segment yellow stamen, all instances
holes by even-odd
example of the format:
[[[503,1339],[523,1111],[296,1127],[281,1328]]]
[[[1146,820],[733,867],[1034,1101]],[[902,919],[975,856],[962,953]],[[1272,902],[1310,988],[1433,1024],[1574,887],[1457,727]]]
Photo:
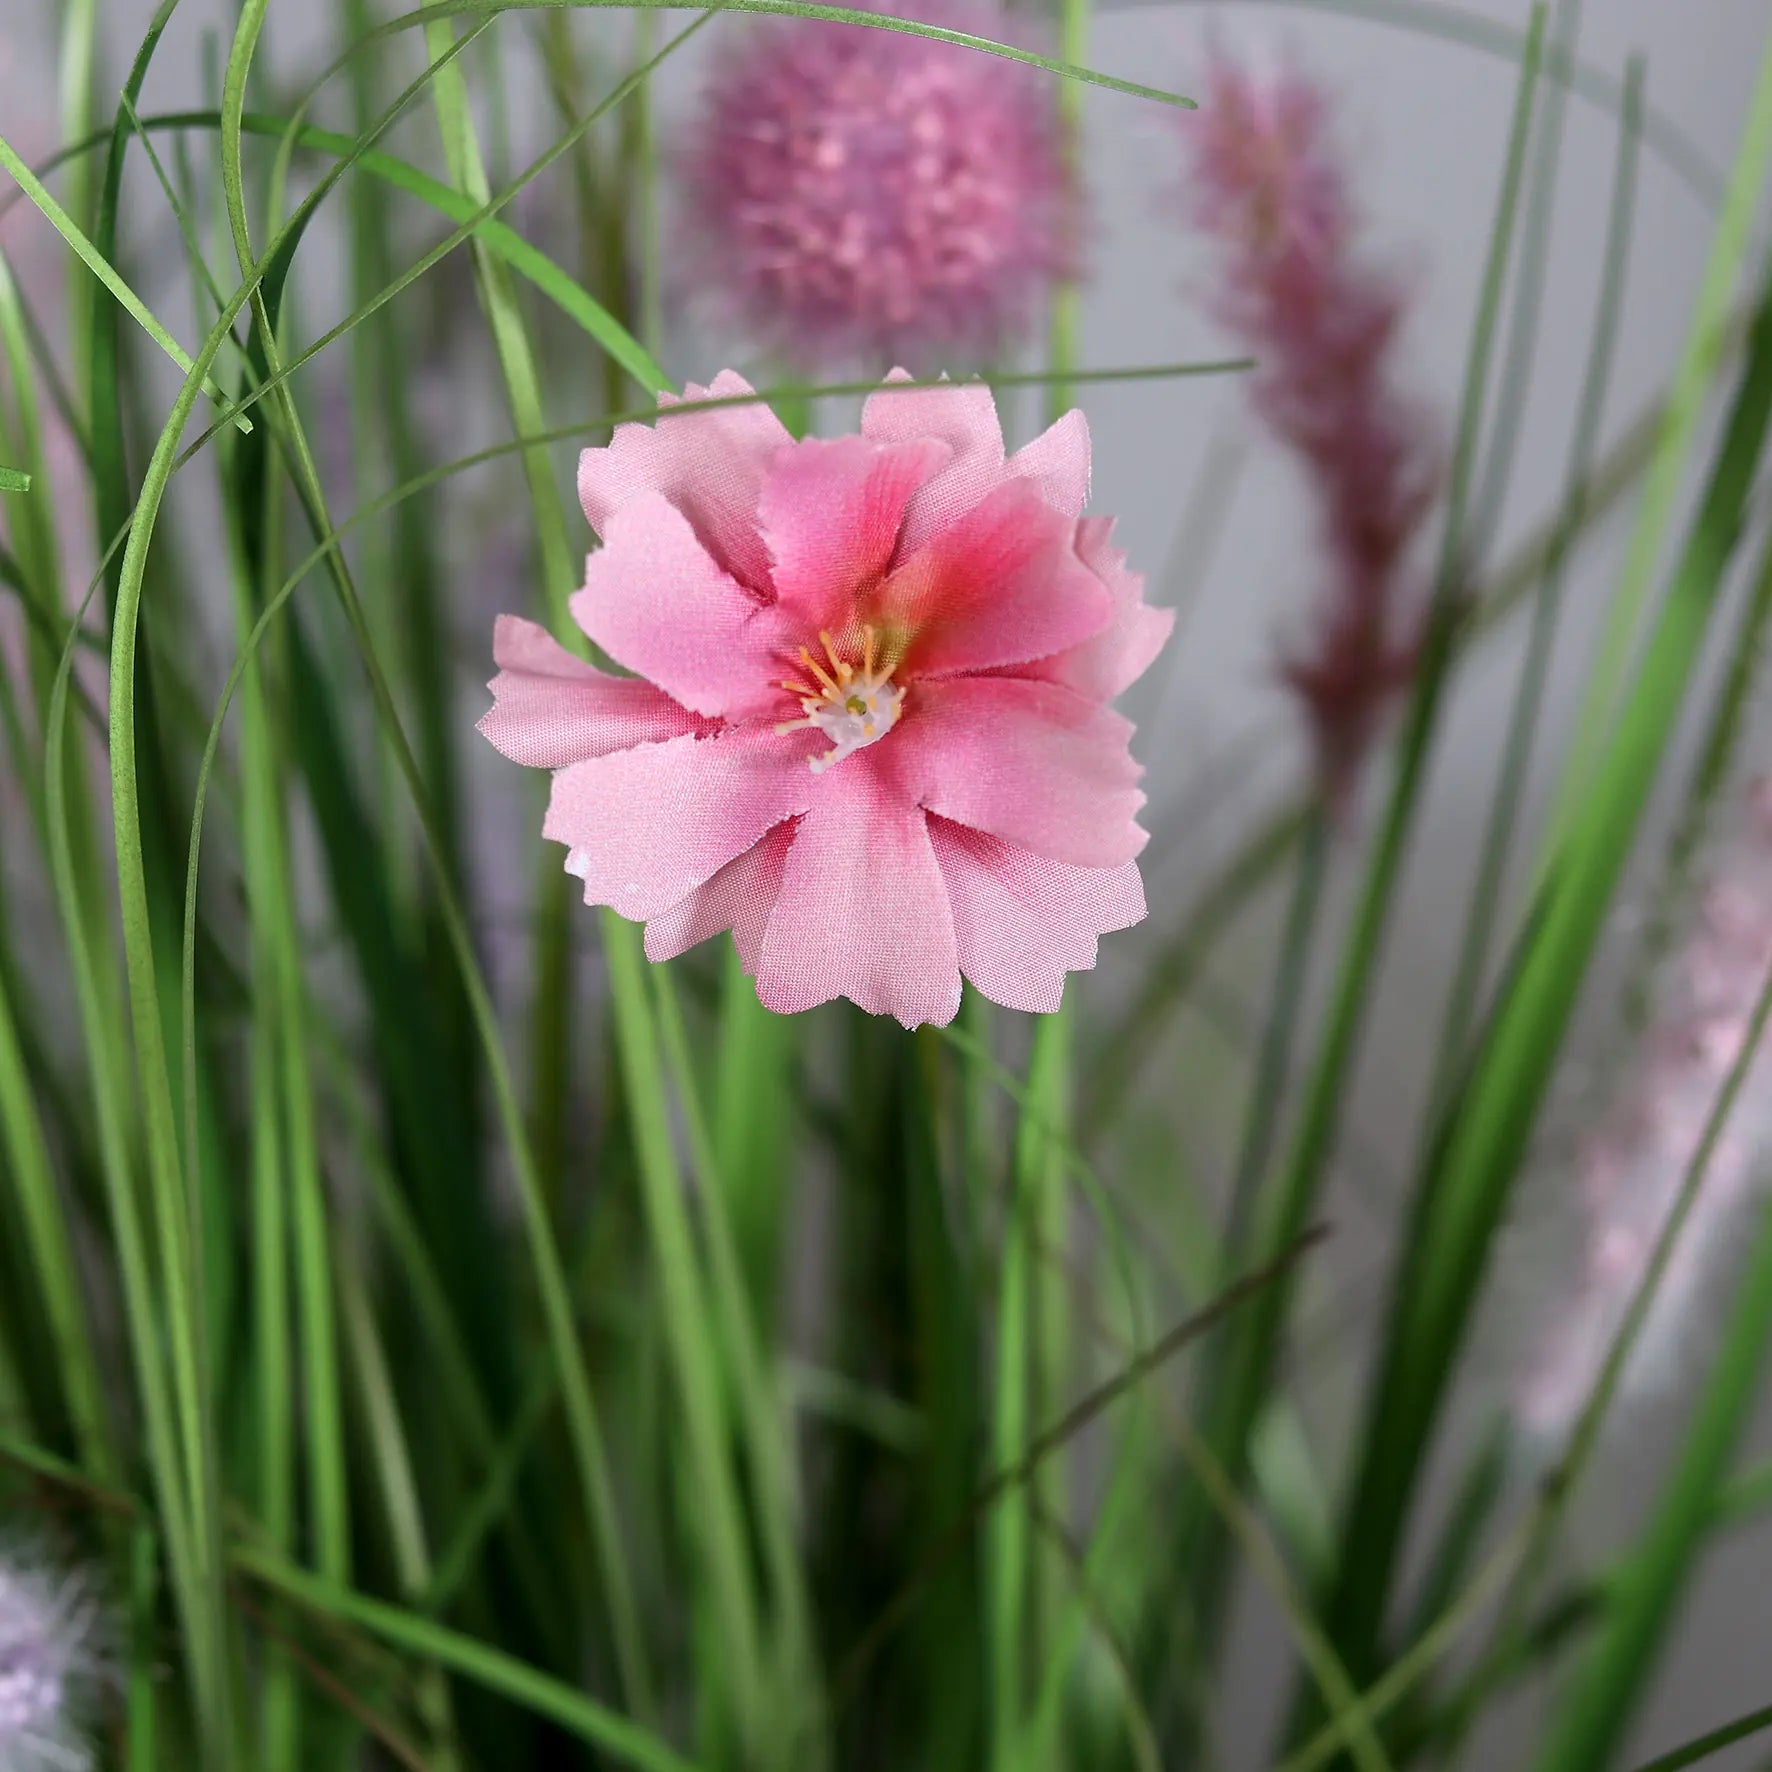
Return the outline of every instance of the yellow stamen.
[[[827,631],[821,630],[819,636],[829,661],[840,685],[847,686],[854,674],[853,667],[837,654],[832,637]]]
[[[875,669],[875,650],[876,634],[872,624],[863,627],[864,647],[864,660],[863,669],[865,675],[872,677]]]
[[[828,694],[835,698],[840,696],[839,684],[831,678],[813,657],[807,648],[802,647],[800,651],[800,659],[812,673]]]
[[[789,679],[783,679],[780,686],[785,690],[798,696],[815,700],[819,699],[819,691],[811,686],[797,680]]]

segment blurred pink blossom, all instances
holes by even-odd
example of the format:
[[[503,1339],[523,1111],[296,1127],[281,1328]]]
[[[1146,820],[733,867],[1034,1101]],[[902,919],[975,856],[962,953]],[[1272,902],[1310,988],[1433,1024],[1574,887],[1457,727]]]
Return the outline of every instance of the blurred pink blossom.
[[[952,1019],[964,976],[993,1001],[1032,1012],[1057,1008],[1067,972],[1094,965],[1098,935],[1136,923],[1146,910],[1135,857],[1144,844],[1130,725],[1106,704],[1143,672],[1168,635],[1170,615],[1146,606],[1104,519],[1081,517],[1090,472],[1087,424],[1075,411],[1007,460],[991,392],[980,384],[876,391],[865,404],[860,435],[796,442],[763,404],[696,410],[693,401],[749,393],[729,371],[648,426],[631,424],[582,458],[578,485],[587,517],[604,539],[571,610],[585,634],[636,677],[614,678],[569,655],[534,624],[506,615],[496,626],[494,702],[480,729],[513,761],[557,771],[543,835],[564,844],[588,900],[645,923],[648,956],[661,961],[729,928],[765,1005],[789,1013],[841,996],[910,1025]]]
[[[34,1550],[13,1544],[0,1557],[0,1767],[7,1772],[85,1772],[95,1761],[87,1735],[98,1700],[113,1681],[106,1616],[85,1576],[56,1569]]]
[[[1009,346],[1032,318],[1052,282],[1072,265],[1073,210],[1052,81],[1030,68],[963,47],[873,27],[796,20],[762,23],[715,69],[681,163],[699,284],[720,292],[760,341],[799,364],[876,367],[895,361],[980,360]],[[929,0],[917,10],[922,21],[1014,41],[1015,25],[986,0]]]
[[[1330,575],[1316,608],[1311,643],[1285,660],[1283,675],[1302,703],[1314,739],[1321,776],[1332,799],[1344,798],[1394,694],[1410,677],[1418,644],[1411,620],[1399,611],[1410,547],[1439,490],[1443,460],[1434,431],[1420,407],[1396,388],[1392,362],[1406,294],[1398,280],[1364,261],[1356,252],[1362,219],[1334,148],[1331,104],[1323,90],[1293,69],[1256,74],[1219,55],[1211,66],[1200,108],[1183,120],[1191,158],[1190,204],[1195,221],[1221,243],[1223,273],[1212,294],[1216,313],[1257,354],[1256,399],[1263,418],[1302,462],[1317,499]]]
[[[1739,825],[1700,895],[1694,927],[1668,968],[1662,1009],[1609,1108],[1578,1149],[1576,1162],[1586,1234],[1580,1272],[1523,1377],[1517,1401],[1518,1416],[1536,1433],[1555,1439],[1570,1430],[1597,1378],[1681,1189],[1719,1095],[1738,1057],[1772,959],[1772,780],[1759,780],[1748,793]],[[1762,1196],[1772,1138],[1772,1047],[1763,1041],[1716,1146],[1623,1376],[1623,1393],[1640,1395],[1671,1369],[1750,1204]]]

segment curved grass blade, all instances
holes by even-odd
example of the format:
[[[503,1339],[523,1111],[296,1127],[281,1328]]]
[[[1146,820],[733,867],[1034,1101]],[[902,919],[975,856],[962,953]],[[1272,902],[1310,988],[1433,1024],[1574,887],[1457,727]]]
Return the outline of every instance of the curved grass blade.
[[[1772,1726],[1772,1706],[1767,1706],[1740,1717],[1634,1768],[1632,1772],[1680,1772],[1711,1757],[1732,1745]]]
[[[1256,1259],[1287,1246],[1309,1220],[1339,1128],[1350,1073],[1447,686],[1460,614],[1467,512],[1503,284],[1511,250],[1546,19],[1545,6],[1537,4],[1514,101],[1508,144],[1491,227],[1483,283],[1467,352],[1457,440],[1450,476],[1440,555],[1416,683],[1406,717],[1398,773],[1358,899],[1291,1145],[1257,1208]],[[1251,1435],[1271,1390],[1294,1294],[1289,1275],[1255,1301],[1227,1356],[1223,1382],[1212,1398],[1205,1439],[1237,1485],[1244,1481]],[[1196,1625],[1213,1641],[1226,1590],[1225,1541],[1197,1492],[1185,1497],[1167,1552],[1177,1570],[1187,1570],[1197,1603]],[[1356,1680],[1369,1674],[1369,1646],[1336,1644]]]
[[[1516,26],[1466,7],[1425,0],[1245,0],[1249,3],[1340,15],[1447,41],[1517,65],[1523,57],[1527,33]],[[1727,179],[1697,140],[1672,117],[1651,107],[1644,111],[1644,142],[1707,209],[1714,212],[1722,201]],[[1625,83],[1610,70],[1551,47],[1543,57],[1543,76],[1566,85],[1575,96],[1615,117],[1621,114]],[[1153,0],[1110,0],[1109,10],[1148,4]]]
[[[0,135],[0,170],[7,172],[103,286],[171,360],[184,372],[190,373],[193,360],[162,325],[6,141]],[[206,374],[203,390],[219,404],[226,404],[225,392]],[[251,422],[242,415],[234,420],[240,431],[251,431]]]
[[[1451,1082],[1468,1055],[1467,1044],[1485,975],[1543,702],[1562,605],[1568,546],[1561,537],[1547,560],[1533,608],[1485,832],[1428,1097],[1429,1130],[1440,1118]],[[1603,261],[1605,267],[1570,451],[1565,483],[1563,537],[1570,535],[1581,519],[1617,343],[1635,203],[1644,64],[1634,59],[1629,69]]]
[[[1741,525],[1772,414],[1772,287],[1765,284],[1739,392],[1707,488],[1632,692],[1615,725],[1614,736],[1544,892],[1531,936],[1487,1032],[1435,1162],[1418,1196],[1390,1311],[1367,1431],[1343,1535],[1343,1563],[1329,1612],[1343,1640],[1372,1656],[1409,1509],[1445,1393],[1445,1376],[1459,1352],[1495,1230],[1693,672]]]
[[[682,1757],[650,1731],[571,1687],[504,1653],[403,1608],[374,1599],[308,1573],[263,1550],[238,1544],[233,1551],[233,1563],[268,1588],[323,1616],[354,1624],[400,1649],[433,1662],[556,1723],[618,1762],[648,1772],[699,1772],[695,1763]]]
[[[808,0],[723,0],[720,10],[823,20],[922,37],[997,56],[1119,94],[1177,108],[1197,109],[1193,100],[1175,92],[1127,80],[989,38],[912,19],[855,8],[818,4]],[[431,4],[388,21],[352,48],[353,53],[373,39],[452,17],[563,9],[580,10],[694,10],[693,0],[437,0]]]
[[[1733,170],[1705,263],[1703,276],[1637,520],[1578,709],[1542,850],[1540,869],[1547,868],[1574,827],[1614,723],[1639,635],[1647,596],[1675,510],[1676,497],[1697,438],[1704,407],[1723,361],[1729,311],[1750,246],[1761,198],[1772,175],[1772,31],[1769,27]]]

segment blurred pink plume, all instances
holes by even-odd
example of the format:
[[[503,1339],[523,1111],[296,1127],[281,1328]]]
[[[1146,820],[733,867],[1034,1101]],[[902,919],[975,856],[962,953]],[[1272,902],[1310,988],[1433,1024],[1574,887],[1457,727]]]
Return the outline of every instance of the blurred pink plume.
[[[1668,968],[1660,1012],[1613,1101],[1576,1154],[1586,1242],[1578,1276],[1522,1378],[1516,1409],[1525,1426],[1550,1440],[1567,1434],[1594,1385],[1699,1147],[1709,1118],[1750,1030],[1752,1013],[1772,961],[1772,779],[1753,783],[1738,823],[1700,896],[1694,926]],[[1676,1366],[1682,1346],[1704,1319],[1705,1295],[1742,1227],[1744,1212],[1763,1195],[1766,1156],[1772,1139],[1772,1048],[1762,1042],[1710,1160],[1624,1375],[1623,1393],[1641,1395]]]
[[[896,360],[923,366],[981,361],[1009,347],[1034,318],[1053,281],[1074,264],[1074,209],[1051,80],[1037,71],[969,48],[874,27],[796,20],[761,23],[716,67],[680,161],[689,212],[685,230],[700,284],[720,292],[756,339],[795,364],[878,369]],[[1017,27],[992,5],[937,0],[917,8],[920,21],[1014,42]]]
[[[1323,90],[1294,70],[1256,74],[1219,55],[1211,65],[1199,110],[1182,121],[1191,156],[1190,207],[1195,221],[1220,242],[1222,274],[1212,293],[1215,312],[1259,358],[1255,397],[1264,420],[1302,462],[1319,506],[1329,578],[1319,595],[1310,642],[1285,660],[1284,676],[1303,704],[1326,790],[1333,800],[1345,797],[1393,696],[1410,678],[1418,645],[1411,620],[1401,609],[1410,547],[1439,490],[1443,461],[1433,425],[1394,385],[1392,359],[1407,297],[1400,281],[1362,261],[1357,249],[1362,220],[1334,148],[1331,103]]]
[[[1146,908],[1135,857],[1144,844],[1131,725],[1106,705],[1145,670],[1169,633],[1170,615],[1146,606],[1104,519],[1081,517],[1090,475],[1088,427],[1076,411],[1007,459],[992,395],[982,384],[878,390],[866,401],[859,435],[795,441],[765,404],[698,409],[695,402],[751,392],[729,371],[582,457],[578,486],[587,518],[603,539],[571,612],[587,636],[634,677],[613,677],[570,655],[532,623],[504,616],[495,630],[495,704],[480,729],[510,759],[556,772],[543,835],[563,844],[588,901],[645,924],[648,956],[661,961],[730,928],[764,1005],[790,1013],[842,996],[909,1025],[950,1021],[965,977],[994,1002],[1033,1012],[1057,1008],[1067,973],[1094,965],[1099,935],[1138,922]]]

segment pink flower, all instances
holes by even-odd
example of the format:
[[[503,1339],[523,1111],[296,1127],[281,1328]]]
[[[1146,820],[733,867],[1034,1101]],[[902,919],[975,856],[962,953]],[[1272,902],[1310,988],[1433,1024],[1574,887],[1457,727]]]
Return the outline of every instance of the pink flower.
[[[571,611],[587,635],[636,677],[614,678],[569,655],[534,624],[503,616],[495,633],[495,704],[480,728],[512,760],[556,771],[543,835],[564,844],[588,901],[646,923],[646,953],[661,961],[729,928],[765,1006],[789,1013],[841,996],[911,1026],[954,1016],[964,976],[993,1001],[1032,1012],[1057,1008],[1066,972],[1093,966],[1100,934],[1138,922],[1146,908],[1134,858],[1144,843],[1130,725],[1105,705],[1143,671],[1166,638],[1171,617],[1146,606],[1104,519],[1081,519],[1090,463],[1086,423],[1076,411],[1006,460],[991,393],[981,384],[894,391],[890,384],[866,401],[860,435],[796,442],[762,404],[708,409],[669,401],[656,426],[628,425],[582,457],[578,489],[602,541]],[[728,371],[688,400],[747,395],[748,385]]]
[[[1070,260],[1072,204],[1051,81],[1029,68],[953,44],[875,28],[800,20],[761,24],[717,66],[682,166],[690,216],[682,237],[694,243],[701,285],[721,290],[754,333],[795,362],[875,365],[959,352],[981,359],[1011,344]],[[1000,39],[1015,29],[993,5],[942,0],[917,8],[924,21]]]
[[[1408,551],[1438,492],[1442,466],[1439,448],[1420,410],[1394,387],[1391,360],[1406,300],[1396,281],[1368,266],[1355,253],[1362,219],[1333,150],[1330,103],[1316,86],[1293,72],[1258,78],[1222,58],[1214,63],[1202,107],[1183,122],[1194,157],[1190,201],[1196,221],[1224,244],[1224,278],[1214,295],[1218,315],[1258,353],[1257,398],[1263,417],[1306,468],[1320,508],[1332,576],[1319,605],[1312,644],[1285,662],[1284,677],[1302,704],[1315,741],[1321,775],[1332,798],[1344,796],[1392,698],[1412,675],[1417,640],[1398,619]]]
[[[1661,1009],[1610,1107],[1579,1146],[1577,1164],[1586,1246],[1572,1286],[1523,1376],[1515,1407],[1524,1425],[1550,1440],[1569,1432],[1597,1379],[1683,1185],[1721,1091],[1738,1058],[1772,958],[1772,779],[1750,785],[1740,824],[1700,894],[1693,928],[1667,968]],[[1626,1399],[1640,1396],[1673,1370],[1750,1207],[1764,1195],[1766,1155],[1772,1147],[1772,1042],[1762,1041],[1716,1144],[1625,1371],[1621,1388]]]

